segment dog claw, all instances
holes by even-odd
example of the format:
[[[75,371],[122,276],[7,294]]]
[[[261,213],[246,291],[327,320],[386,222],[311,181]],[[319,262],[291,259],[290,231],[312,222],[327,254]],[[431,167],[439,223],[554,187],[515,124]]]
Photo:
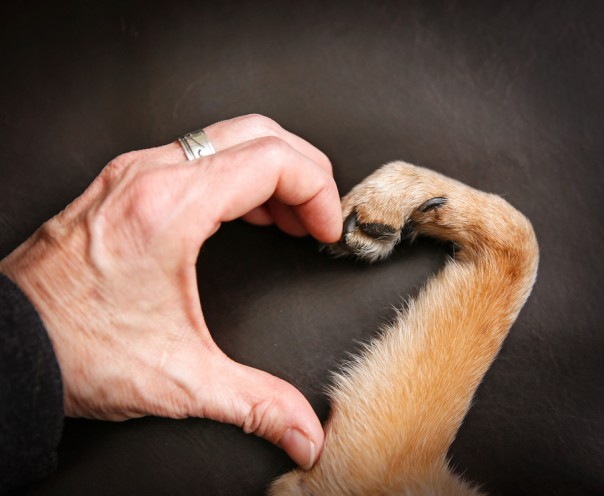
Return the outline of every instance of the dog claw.
[[[447,198],[443,197],[436,197],[428,200],[418,207],[418,212],[425,213],[432,209],[439,208],[447,202]]]
[[[345,236],[355,230],[357,226],[358,218],[357,220],[357,215],[355,211],[352,211],[346,218],[344,222],[343,229],[343,236]]]

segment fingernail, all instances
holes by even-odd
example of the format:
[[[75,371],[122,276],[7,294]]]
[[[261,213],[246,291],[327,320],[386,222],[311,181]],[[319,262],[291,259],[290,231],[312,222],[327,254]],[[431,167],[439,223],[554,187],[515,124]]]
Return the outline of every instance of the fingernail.
[[[281,448],[285,450],[295,463],[296,462],[303,470],[309,470],[314,465],[316,454],[315,443],[299,430],[295,428],[290,428],[283,436],[280,443]]]

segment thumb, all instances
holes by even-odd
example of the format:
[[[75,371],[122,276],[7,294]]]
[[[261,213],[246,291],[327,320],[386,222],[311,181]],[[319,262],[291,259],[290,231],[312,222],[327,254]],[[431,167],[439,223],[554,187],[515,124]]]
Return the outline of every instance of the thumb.
[[[302,393],[290,384],[265,372],[240,364],[225,357],[215,377],[219,378],[214,391],[204,402],[204,417],[239,426],[247,433],[252,433],[269,441],[283,449],[301,468],[308,470],[313,466],[321,451],[324,439],[323,429],[312,407]]]

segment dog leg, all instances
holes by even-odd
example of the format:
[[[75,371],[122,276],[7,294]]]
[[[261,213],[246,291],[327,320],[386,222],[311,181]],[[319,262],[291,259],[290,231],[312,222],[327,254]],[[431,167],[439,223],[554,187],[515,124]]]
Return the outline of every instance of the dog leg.
[[[473,395],[532,289],[538,265],[538,245],[529,221],[500,197],[481,192],[429,170],[400,162],[383,166],[352,190],[342,201],[345,221],[343,240],[329,248],[336,255],[352,254],[369,262],[386,258],[401,239],[425,235],[453,242],[457,248],[454,256],[383,333],[381,337],[369,345],[353,364],[337,376],[332,393],[332,414],[326,426],[326,440],[320,460],[310,472],[295,470],[277,480],[270,489],[270,495],[342,496],[347,495],[479,495],[479,491],[452,474],[448,466],[446,454],[469,408]]]

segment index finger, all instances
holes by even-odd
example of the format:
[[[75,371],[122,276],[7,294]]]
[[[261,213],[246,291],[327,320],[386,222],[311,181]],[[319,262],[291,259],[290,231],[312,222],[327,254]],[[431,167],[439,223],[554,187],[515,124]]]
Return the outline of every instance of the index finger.
[[[328,158],[323,152],[301,137],[287,130],[271,119],[257,114],[251,114],[215,123],[203,129],[217,151],[222,151],[247,141],[251,141],[263,137],[278,137],[300,152],[307,156],[328,173],[332,175],[332,166]]]
[[[221,121],[203,128],[215,151],[220,152],[237,145],[263,137],[274,137],[279,138],[301,153],[307,156],[328,173],[332,175],[332,166],[327,156],[320,150],[304,139],[288,131],[271,119],[257,114],[252,114]],[[140,160],[144,160],[159,164],[175,164],[185,160],[186,156],[182,147],[177,140],[168,144],[134,152]]]
[[[342,216],[338,191],[332,176],[325,169],[281,139],[273,137],[266,137],[243,143],[211,156],[185,164],[191,167],[189,174],[179,175],[185,183],[180,189],[184,189],[186,201],[192,203],[192,208],[183,209],[188,222],[201,222],[201,233],[204,239],[217,229],[220,223],[241,217],[270,198],[275,198],[286,205],[290,205],[308,232],[322,242],[335,242],[340,238],[342,229]]]

